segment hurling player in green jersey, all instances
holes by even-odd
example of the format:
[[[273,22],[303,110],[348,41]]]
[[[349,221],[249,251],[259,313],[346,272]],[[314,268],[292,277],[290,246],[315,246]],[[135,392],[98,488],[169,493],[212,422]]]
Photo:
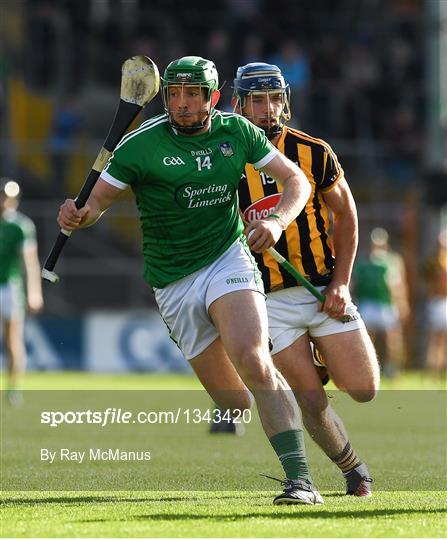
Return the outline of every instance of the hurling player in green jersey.
[[[231,409],[231,393],[240,392],[244,395],[246,407],[250,406],[250,391],[255,398],[264,430],[280,460],[287,478],[284,492],[274,499],[274,504],[319,504],[323,500],[314,487],[308,469],[298,408],[286,382],[274,366],[269,352],[267,314],[261,277],[248,248],[261,252],[274,245],[284,229],[302,210],[310,194],[310,187],[301,170],[273,147],[261,130],[239,115],[221,112],[215,109],[219,96],[217,71],[213,63],[200,57],[189,56],[170,62],[162,80],[162,92],[165,114],[151,119],[123,138],[109,161],[84,208],[77,210],[73,200],[67,199],[60,209],[58,223],[63,229],[72,230],[93,224],[127,186],[134,192],[140,215],[145,263],[145,278],[153,290],[161,314],[175,341],[207,390],[217,403]],[[275,209],[276,218],[254,221],[245,230],[247,236],[253,231],[247,244],[238,210],[237,188],[246,163],[252,163],[283,184],[283,195]],[[208,374],[217,364],[220,371],[219,382]]]
[[[381,366],[384,376],[392,377],[397,375],[403,363],[405,354],[404,333],[405,324],[410,312],[407,288],[407,282],[404,262],[402,256],[390,248],[388,240],[388,232],[380,226],[371,231],[369,253],[359,258],[354,267],[354,295],[358,302],[360,312],[373,341],[376,345],[381,361]]]
[[[7,395],[9,401],[13,406],[21,403],[21,396],[19,388],[26,364],[26,357],[24,339],[24,322],[26,306],[31,313],[37,313],[43,308],[43,302],[37,246],[34,224],[29,218],[17,211],[20,188],[16,181],[3,177],[0,182],[0,319],[2,323],[8,367]],[[23,288],[22,273],[23,267],[26,274],[26,296]]]

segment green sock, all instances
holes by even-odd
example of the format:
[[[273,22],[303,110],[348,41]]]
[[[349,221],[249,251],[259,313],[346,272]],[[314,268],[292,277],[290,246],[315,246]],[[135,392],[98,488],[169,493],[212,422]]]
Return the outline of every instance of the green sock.
[[[304,438],[302,430],[289,430],[277,434],[269,439],[271,444],[278,456],[287,478],[292,480],[299,479],[303,479],[312,482],[308,467],[305,451]]]

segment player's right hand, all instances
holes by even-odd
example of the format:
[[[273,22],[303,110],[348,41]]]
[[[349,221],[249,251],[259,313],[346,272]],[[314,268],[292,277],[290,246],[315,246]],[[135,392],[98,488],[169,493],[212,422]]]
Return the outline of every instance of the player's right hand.
[[[82,225],[87,219],[91,208],[87,205],[80,209],[76,209],[75,201],[72,199],[66,199],[64,203],[60,206],[57,221],[60,227],[65,230],[70,231],[74,230],[82,226]]]
[[[274,246],[279,239],[282,233],[282,229],[277,220],[269,219],[265,219],[263,220],[254,220],[245,226],[244,233],[247,237],[249,249],[257,253],[261,253],[269,248]]]

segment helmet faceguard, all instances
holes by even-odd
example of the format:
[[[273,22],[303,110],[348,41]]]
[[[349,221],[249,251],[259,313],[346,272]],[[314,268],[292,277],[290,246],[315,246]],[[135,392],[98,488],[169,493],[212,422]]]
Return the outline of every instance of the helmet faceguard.
[[[237,105],[240,106],[241,110],[249,104],[249,100],[256,95],[265,95],[269,101],[273,95],[281,95],[281,110],[279,114],[276,118],[272,118],[269,113],[263,117],[252,118],[252,121],[257,124],[256,120],[267,120],[267,126],[259,125],[265,132],[268,138],[271,139],[280,134],[285,123],[290,120],[291,116],[290,107],[290,86],[285,81],[279,68],[274,64],[260,63],[251,63],[238,68],[233,87],[233,94],[237,101]]]
[[[170,63],[167,67],[161,80],[162,97],[165,110],[168,115],[170,123],[174,128],[180,132],[191,134],[202,129],[206,126],[208,120],[214,109],[212,102],[213,91],[218,90],[218,74],[215,66],[213,62],[197,56],[186,56]],[[182,94],[187,87],[192,87],[199,88],[203,99],[199,111],[186,111],[182,114],[189,116],[205,114],[204,118],[190,126],[183,126],[178,124],[173,117],[173,113],[179,112],[170,109],[168,91],[170,86],[179,87]]]

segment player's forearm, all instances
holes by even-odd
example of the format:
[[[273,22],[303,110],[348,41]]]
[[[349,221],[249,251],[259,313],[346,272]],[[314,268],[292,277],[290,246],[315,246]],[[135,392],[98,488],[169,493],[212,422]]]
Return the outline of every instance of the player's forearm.
[[[391,280],[388,275],[388,285],[392,298],[393,302],[398,308],[402,318],[406,318],[409,312],[409,294],[408,296],[406,273],[403,261],[399,257],[396,263],[396,267],[400,270],[396,270],[396,274]]]
[[[26,275],[26,284],[28,303],[32,308],[36,310],[40,309],[43,301],[42,298],[42,290],[40,270],[40,264],[38,259],[37,246],[27,246],[23,252],[23,259]]]
[[[89,208],[88,213],[82,221],[80,225],[80,228],[88,227],[97,222],[102,215],[111,205],[120,191],[117,191],[107,185],[103,186],[98,182],[88,199],[86,204]]]
[[[334,217],[333,240],[335,252],[335,267],[332,282],[339,284],[349,285],[358,244],[358,223],[356,213],[352,212],[351,212]]]
[[[311,193],[311,187],[307,178],[303,172],[298,166],[280,153],[264,167],[263,171],[283,186],[283,192],[279,203],[275,208],[273,214],[278,216],[278,221],[283,231],[293,221],[304,208]]]
[[[301,212],[304,208],[308,200],[311,193],[311,186],[303,172],[298,168],[298,172],[283,181],[283,190],[281,198],[273,213],[278,216],[283,229],[285,229]]]
[[[399,311],[401,318],[405,319],[410,310],[407,296],[406,291],[399,287],[390,288],[393,302],[397,307]]]
[[[100,178],[96,183],[84,207],[78,209],[75,204],[75,200],[67,199],[60,207],[57,221],[61,229],[71,231],[89,226],[96,222],[105,210],[109,208],[116,198],[122,193],[121,189],[116,188]]]
[[[95,197],[90,196],[90,197],[85,205],[89,207],[89,211],[84,220],[80,223],[80,228],[85,228],[90,226],[96,223],[99,219],[106,209],[102,205]]]
[[[40,270],[40,266],[37,262],[37,264],[32,264],[27,270],[27,290],[29,295],[42,296],[41,279]]]

